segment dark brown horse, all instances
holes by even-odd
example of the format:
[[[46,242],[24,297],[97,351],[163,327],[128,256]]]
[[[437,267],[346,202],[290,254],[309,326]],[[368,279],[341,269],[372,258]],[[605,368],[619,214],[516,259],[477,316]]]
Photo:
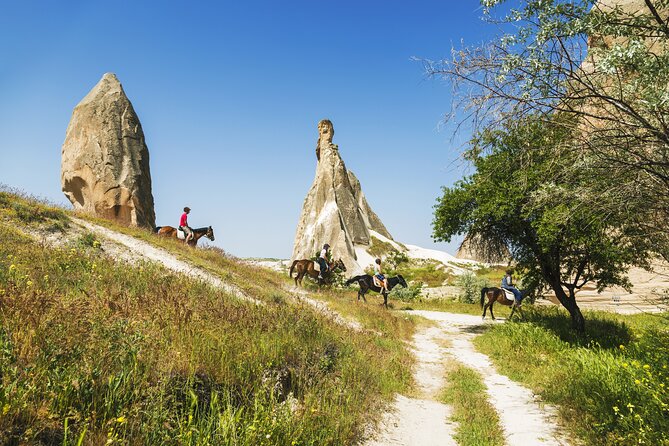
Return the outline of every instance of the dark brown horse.
[[[492,288],[482,288],[481,293],[481,298],[480,302],[483,309],[482,319],[484,319],[488,308],[490,308],[490,313],[493,320],[495,319],[493,312],[493,304],[496,302],[502,305],[511,307],[512,309],[511,313],[508,319],[511,319],[516,309],[524,319],[521,308],[522,307],[516,305],[515,299],[508,299],[505,294],[504,289],[494,287]],[[520,290],[523,299],[526,295],[526,290]],[[487,303],[484,303],[487,296]]]
[[[328,270],[322,274],[323,279],[318,279],[319,273],[315,268],[315,261],[307,259],[296,260],[292,263],[289,274],[292,279],[293,270],[297,270],[297,274],[294,279],[297,287],[298,283],[301,287],[303,278],[305,275],[309,275],[313,279],[317,280],[319,286],[325,284],[335,270],[339,269],[345,272],[346,268],[341,258],[328,264]]]
[[[199,239],[206,236],[209,240],[214,241],[215,239],[213,230],[211,226],[201,228],[193,229],[193,238],[188,242],[189,246],[195,247]],[[177,229],[173,227],[169,226],[162,226],[156,228],[154,232],[161,236],[171,238],[177,238]]]
[[[370,290],[383,294],[384,300],[383,305],[388,308],[387,302],[388,292],[383,290],[374,284],[373,276],[369,275],[359,275],[347,280],[346,285],[349,285],[357,281],[360,287],[358,294],[358,301],[362,297],[363,301],[366,302],[365,294]],[[388,291],[392,290],[398,284],[406,288],[407,284],[404,278],[400,275],[394,277],[388,278]]]

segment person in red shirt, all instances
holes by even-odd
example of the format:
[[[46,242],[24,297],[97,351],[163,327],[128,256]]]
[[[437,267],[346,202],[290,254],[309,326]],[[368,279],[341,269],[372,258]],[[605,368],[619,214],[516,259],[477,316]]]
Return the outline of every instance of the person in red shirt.
[[[186,239],[185,241],[187,245],[193,237],[193,233],[192,228],[190,228],[188,224],[187,217],[191,209],[188,207],[184,207],[184,212],[180,218],[179,229],[183,231],[186,235]]]

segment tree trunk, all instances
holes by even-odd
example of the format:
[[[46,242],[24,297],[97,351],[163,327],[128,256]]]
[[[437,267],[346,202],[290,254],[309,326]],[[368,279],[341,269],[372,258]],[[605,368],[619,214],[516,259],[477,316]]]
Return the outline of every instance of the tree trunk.
[[[551,284],[551,286],[554,291],[559,302],[567,309],[570,314],[572,322],[572,326],[578,333],[584,333],[585,329],[585,323],[584,318],[579,308],[576,303],[574,291],[570,290],[568,296],[564,291],[560,283],[556,284]]]

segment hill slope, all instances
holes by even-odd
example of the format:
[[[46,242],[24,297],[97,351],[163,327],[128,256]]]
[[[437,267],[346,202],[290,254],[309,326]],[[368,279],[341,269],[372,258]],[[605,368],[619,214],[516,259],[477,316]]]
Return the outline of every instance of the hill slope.
[[[380,334],[374,342],[369,342],[371,334],[357,335],[352,329],[300,303],[286,290],[285,279],[271,272],[245,265],[216,250],[193,250],[143,231],[126,228],[114,229],[153,242],[178,260],[225,284],[175,273],[162,265],[135,257],[116,242],[90,232],[90,223],[81,223],[64,211],[9,193],[0,192],[0,369],[0,444],[81,444],[119,443],[126,444],[349,444],[361,438],[368,414],[410,383],[410,358],[397,334],[411,333],[412,322],[388,315],[377,318],[378,326],[367,327]]]

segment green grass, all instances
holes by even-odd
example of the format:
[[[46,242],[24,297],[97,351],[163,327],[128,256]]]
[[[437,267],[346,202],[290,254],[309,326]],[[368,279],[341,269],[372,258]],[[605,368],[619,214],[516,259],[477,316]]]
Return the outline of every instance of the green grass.
[[[528,385],[546,401],[558,405],[561,421],[588,445],[669,445],[669,325],[666,316],[648,315],[623,316],[600,312],[585,313],[587,334],[579,337],[570,327],[570,321],[565,312],[555,308],[545,309],[526,307],[527,322],[495,325],[474,341],[478,349],[491,357],[499,369],[508,373],[510,378]]]
[[[370,417],[397,392],[407,391],[411,384],[411,358],[402,341],[413,332],[413,320],[362,306],[353,311],[365,325],[383,334],[356,333],[303,306],[294,305],[284,287],[288,279],[270,271],[247,266],[214,249],[194,250],[142,230],[107,225],[159,245],[241,288],[265,304],[257,305],[243,301],[200,281],[173,273],[151,263],[128,266],[108,258],[93,235],[85,234],[66,247],[50,248],[27,237],[17,228],[24,224],[38,224],[45,228],[68,219],[65,212],[10,194],[0,196],[0,299],[0,444],[134,444],[335,445],[356,443]],[[34,209],[28,223],[16,213],[15,203]]]
[[[403,264],[397,268],[396,274],[402,274],[406,281],[423,283],[430,287],[442,286],[446,281],[451,280],[454,276],[448,271],[439,267],[441,264],[435,261],[424,260],[420,261],[413,259],[407,264]]]
[[[397,252],[397,250],[391,243],[385,242],[373,236],[371,238],[371,245],[368,251],[371,256],[380,258],[385,256],[393,252]]]
[[[460,446],[501,446],[505,444],[503,433],[499,423],[499,418],[495,410],[488,402],[486,388],[479,374],[475,371],[461,364],[452,362],[447,370],[446,379],[447,385],[442,394],[442,402],[451,405],[453,409],[452,420],[458,423],[455,439]]]

